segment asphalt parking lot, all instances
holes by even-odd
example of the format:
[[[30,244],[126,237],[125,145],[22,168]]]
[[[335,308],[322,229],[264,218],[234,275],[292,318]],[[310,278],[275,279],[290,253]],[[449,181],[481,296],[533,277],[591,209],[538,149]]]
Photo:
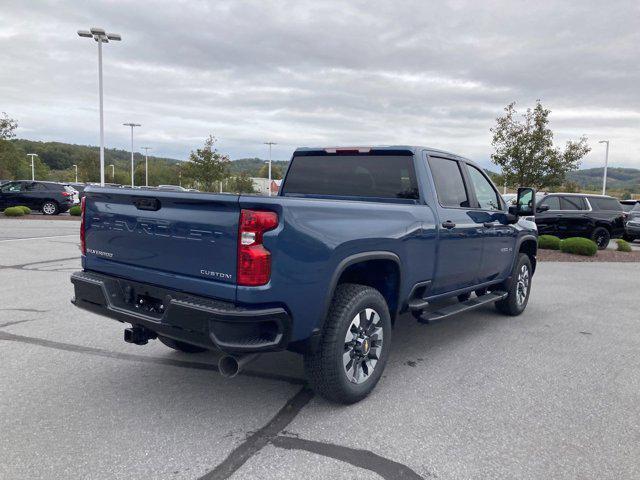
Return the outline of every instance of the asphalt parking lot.
[[[123,325],[76,309],[68,302],[73,293],[68,275],[80,267],[76,221],[0,220],[0,479],[95,479],[286,479],[291,478],[384,479],[636,479],[640,477],[640,340],[637,294],[640,283],[640,263],[541,263],[535,276],[529,308],[520,318],[498,316],[490,306],[431,326],[417,325],[409,315],[396,323],[393,351],[383,379],[371,397],[350,407],[332,405],[305,390],[301,361],[296,355],[286,353],[263,356],[236,379],[224,379],[216,372],[216,353],[187,355],[173,351],[156,341],[141,347],[122,342]]]

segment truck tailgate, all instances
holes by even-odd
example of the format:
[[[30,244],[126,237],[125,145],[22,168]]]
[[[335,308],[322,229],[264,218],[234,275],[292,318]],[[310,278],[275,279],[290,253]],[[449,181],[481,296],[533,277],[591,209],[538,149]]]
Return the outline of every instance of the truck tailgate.
[[[83,260],[83,268],[196,294],[235,301],[238,224],[239,216],[238,195],[149,191],[141,190],[96,188],[86,190],[85,223],[86,255]]]

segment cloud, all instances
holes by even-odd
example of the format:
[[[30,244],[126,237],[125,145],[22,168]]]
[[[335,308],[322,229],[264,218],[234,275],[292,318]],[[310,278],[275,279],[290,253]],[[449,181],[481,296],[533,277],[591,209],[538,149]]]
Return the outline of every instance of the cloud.
[[[156,154],[184,158],[212,131],[220,139],[219,148],[234,157],[265,155],[264,140],[275,140],[274,158],[287,158],[297,145],[376,144],[422,144],[450,150],[489,165],[491,127],[504,106],[514,99],[523,110],[538,98],[552,110],[551,121],[559,144],[586,133],[595,149],[583,163],[595,167],[603,162],[598,139],[611,139],[611,164],[640,167],[640,64],[640,8],[636,2],[565,2],[461,1],[439,2],[408,1],[138,2],[128,1],[72,2],[4,2],[0,26],[0,106],[20,121],[20,135],[28,138],[97,144],[97,58],[95,42],[77,37],[76,30],[98,25],[123,35],[123,41],[104,46],[106,139],[109,146],[128,148],[128,129],[120,124],[131,120],[144,125],[136,131],[136,145],[152,145]]]

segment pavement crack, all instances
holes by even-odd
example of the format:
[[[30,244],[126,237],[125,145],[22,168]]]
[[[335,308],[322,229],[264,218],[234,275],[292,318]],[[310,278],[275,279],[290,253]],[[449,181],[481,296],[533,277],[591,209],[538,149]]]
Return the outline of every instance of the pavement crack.
[[[271,442],[274,446],[285,449],[292,450],[302,450],[338,460],[352,465],[359,468],[368,470],[377,474],[383,478],[389,480],[405,479],[412,480],[424,480],[424,478],[408,467],[404,465],[376,454],[370,451],[350,448],[345,446],[315,441],[294,437],[280,435],[273,438]]]
[[[20,320],[8,322],[1,324],[0,325],[0,329],[15,325],[24,323],[39,320],[37,319],[22,319],[24,320]]]
[[[219,371],[217,366],[210,363],[179,360],[168,358],[161,358],[125,353],[108,351],[103,349],[59,342],[38,338],[19,335],[3,331],[0,331],[0,340],[4,340],[37,345],[42,347],[114,359],[157,364],[197,370]],[[306,383],[304,379],[277,374],[247,370],[243,370],[240,375],[249,377],[286,382],[287,383],[297,385],[303,385]]]
[[[249,459],[269,443],[276,439],[279,433],[286,428],[313,397],[312,391],[303,386],[286,404],[265,426],[251,435],[241,444],[232,451],[226,459],[213,470],[202,476],[199,480],[216,480],[227,479],[246,463]]]
[[[28,263],[15,265],[4,265],[0,266],[0,270],[9,269],[24,270],[28,270],[32,271],[37,269],[29,269],[28,267],[36,265],[43,265],[50,264],[54,262],[59,262],[79,259],[80,258],[77,254],[76,256],[63,258],[54,259]]]

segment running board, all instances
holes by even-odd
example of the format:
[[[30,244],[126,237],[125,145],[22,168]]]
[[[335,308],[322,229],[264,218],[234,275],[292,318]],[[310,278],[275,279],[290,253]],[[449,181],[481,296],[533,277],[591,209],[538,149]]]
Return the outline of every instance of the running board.
[[[499,291],[495,291],[461,302],[447,306],[432,312],[423,312],[418,318],[418,322],[427,324],[436,322],[453,315],[468,311],[489,303],[504,299],[508,294],[507,292]]]

